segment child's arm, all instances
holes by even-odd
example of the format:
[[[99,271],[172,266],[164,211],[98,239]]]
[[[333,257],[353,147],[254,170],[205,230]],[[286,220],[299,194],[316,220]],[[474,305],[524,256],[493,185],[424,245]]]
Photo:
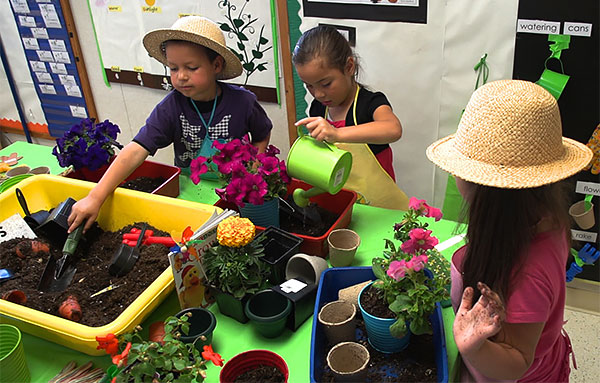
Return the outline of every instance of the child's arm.
[[[456,344],[461,356],[469,361],[471,365],[488,378],[500,380],[517,380],[523,376],[532,364],[535,354],[535,350],[545,323],[532,323],[512,324],[503,322],[504,308],[497,294],[492,291],[484,284],[480,283],[478,287],[482,294],[474,306],[472,305],[473,289],[469,287],[464,290],[460,307],[457,312],[453,327],[453,331]]]
[[[251,144],[257,148],[259,153],[263,153],[265,152],[270,140],[270,131],[269,133],[264,140],[260,141],[255,141]]]
[[[374,121],[354,126],[349,126],[342,129],[338,129],[334,127],[322,117],[308,117],[300,120],[295,123],[296,126],[305,125],[312,137],[320,141],[334,142],[353,143],[385,144],[394,142],[400,139],[402,135],[402,127],[399,120],[388,105],[380,105],[375,111],[373,115]]]
[[[81,224],[85,224],[84,232],[90,228],[97,217],[100,209],[105,200],[125,178],[131,174],[136,168],[142,164],[149,154],[147,150],[135,142],[131,142],[121,150],[111,165],[96,186],[91,190],[87,196],[73,205],[70,215],[68,219],[69,225],[69,233]]]

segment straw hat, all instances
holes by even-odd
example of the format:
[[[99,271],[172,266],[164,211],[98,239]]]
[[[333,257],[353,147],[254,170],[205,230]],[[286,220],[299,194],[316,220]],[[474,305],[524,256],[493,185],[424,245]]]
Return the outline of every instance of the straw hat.
[[[169,40],[180,40],[192,42],[208,48],[216,52],[224,58],[225,62],[225,67],[220,75],[220,79],[230,79],[239,76],[242,72],[242,64],[238,58],[226,45],[224,36],[218,25],[212,21],[206,18],[198,16],[187,16],[178,19],[169,29],[159,29],[148,32],[143,39],[144,46],[150,55],[166,66],[167,62],[164,50],[164,43]]]
[[[571,139],[563,137],[559,110],[555,98],[543,88],[531,82],[515,80],[502,80],[489,83],[479,88],[472,96],[461,119],[456,133],[431,144],[426,152],[428,158],[442,169],[464,180],[478,184],[502,188],[530,188],[552,183],[568,177],[582,170],[591,160],[592,152],[583,144]]]

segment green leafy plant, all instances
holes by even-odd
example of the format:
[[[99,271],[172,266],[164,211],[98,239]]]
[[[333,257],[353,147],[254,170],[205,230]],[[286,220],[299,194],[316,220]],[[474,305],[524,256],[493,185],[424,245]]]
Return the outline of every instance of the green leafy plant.
[[[210,248],[208,252],[203,256],[202,264],[208,281],[223,292],[231,294],[236,298],[241,298],[248,294],[253,294],[268,287],[267,280],[269,273],[268,265],[260,259],[264,256],[264,248],[262,244],[264,237],[255,238],[255,226],[248,218],[231,217],[222,221],[217,228],[217,239],[219,244]]]
[[[138,325],[132,333],[127,333],[117,337],[113,333],[103,337],[95,337],[99,344],[98,349],[104,349],[112,356],[113,365],[107,370],[107,374],[103,382],[203,382],[206,377],[206,365],[209,360],[219,367],[224,364],[219,354],[214,353],[211,346],[204,346],[202,353],[195,347],[195,342],[207,338],[200,337],[193,343],[185,343],[179,339],[182,334],[188,335],[189,329],[189,319],[192,313],[186,313],[180,317],[170,316],[164,321],[164,330],[165,334],[161,341],[145,340],[140,334],[142,328]]]
[[[435,303],[448,298],[449,272],[443,270],[447,268],[447,262],[443,257],[434,247],[438,242],[437,238],[431,236],[431,230],[426,230],[427,224],[420,222],[419,217],[424,216],[433,217],[437,220],[441,219],[441,210],[428,206],[424,200],[418,200],[413,197],[409,203],[409,210],[405,214],[402,221],[394,226],[394,238],[403,241],[398,249],[392,240],[387,239],[383,256],[374,258],[372,262],[373,271],[377,279],[373,284],[380,292],[389,309],[395,314],[396,320],[390,327],[390,332],[394,337],[404,337],[409,329],[415,335],[433,333],[428,317],[435,311]],[[432,272],[429,277],[426,270]]]
[[[255,34],[254,24],[259,18],[252,18],[250,14],[244,14],[244,9],[251,0],[244,0],[244,4],[236,15],[234,14],[238,7],[229,0],[223,0],[218,3],[221,8],[226,7],[227,9],[226,15],[227,23],[220,23],[220,28],[225,32],[236,37],[237,41],[236,45],[238,50],[230,48],[232,51],[240,60],[246,76],[244,84],[247,84],[249,77],[256,71],[263,71],[267,70],[266,65],[268,62],[263,60],[265,52],[272,48],[272,46],[266,46],[270,40],[263,36],[264,30],[264,25],[261,27],[259,35],[255,43],[248,47],[245,45],[250,42],[248,34]]]

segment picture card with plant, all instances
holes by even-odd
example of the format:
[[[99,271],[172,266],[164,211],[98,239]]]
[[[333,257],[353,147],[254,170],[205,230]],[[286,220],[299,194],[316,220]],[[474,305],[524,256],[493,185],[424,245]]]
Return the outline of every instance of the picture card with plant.
[[[442,213],[439,209],[429,206],[425,200],[420,200],[412,197],[409,202],[409,209],[404,215],[402,221],[394,225],[394,239],[402,241],[399,247],[391,240],[387,239],[383,256],[374,258],[372,262],[373,271],[377,279],[373,284],[379,291],[391,311],[395,314],[396,320],[390,327],[390,334],[401,339],[409,331],[416,335],[431,334],[432,330],[428,317],[435,311],[436,303],[448,298],[448,292],[446,288],[450,281],[449,268],[445,259],[434,247],[439,243],[438,239],[432,235],[432,230],[427,230],[428,224],[421,221],[420,217],[432,217],[438,222],[442,217]],[[428,278],[424,269],[432,267],[433,278]]]
[[[96,123],[95,118],[85,118],[80,123],[74,125],[61,137],[56,140],[56,146],[52,149],[52,154],[57,157],[60,166],[65,167],[72,166],[74,170],[85,168],[93,171],[98,169],[104,165],[109,163],[111,158],[115,155],[115,148],[122,149],[123,145],[116,141],[117,136],[120,131],[118,125],[112,123],[108,120]]]

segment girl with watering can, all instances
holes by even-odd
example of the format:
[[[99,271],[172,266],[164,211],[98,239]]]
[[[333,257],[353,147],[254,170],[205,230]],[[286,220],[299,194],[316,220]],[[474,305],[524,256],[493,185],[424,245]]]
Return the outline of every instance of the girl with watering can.
[[[361,202],[375,206],[404,210],[408,208],[408,199],[405,193],[396,185],[393,164],[393,154],[389,144],[401,138],[402,126],[383,93],[370,91],[356,81],[359,66],[355,55],[347,40],[332,26],[318,26],[305,32],[300,38],[293,52],[292,60],[298,74],[313,97],[308,117],[296,122],[296,126],[304,125],[315,140],[333,143],[340,149],[346,150],[352,154],[352,167],[344,188],[358,192]]]

